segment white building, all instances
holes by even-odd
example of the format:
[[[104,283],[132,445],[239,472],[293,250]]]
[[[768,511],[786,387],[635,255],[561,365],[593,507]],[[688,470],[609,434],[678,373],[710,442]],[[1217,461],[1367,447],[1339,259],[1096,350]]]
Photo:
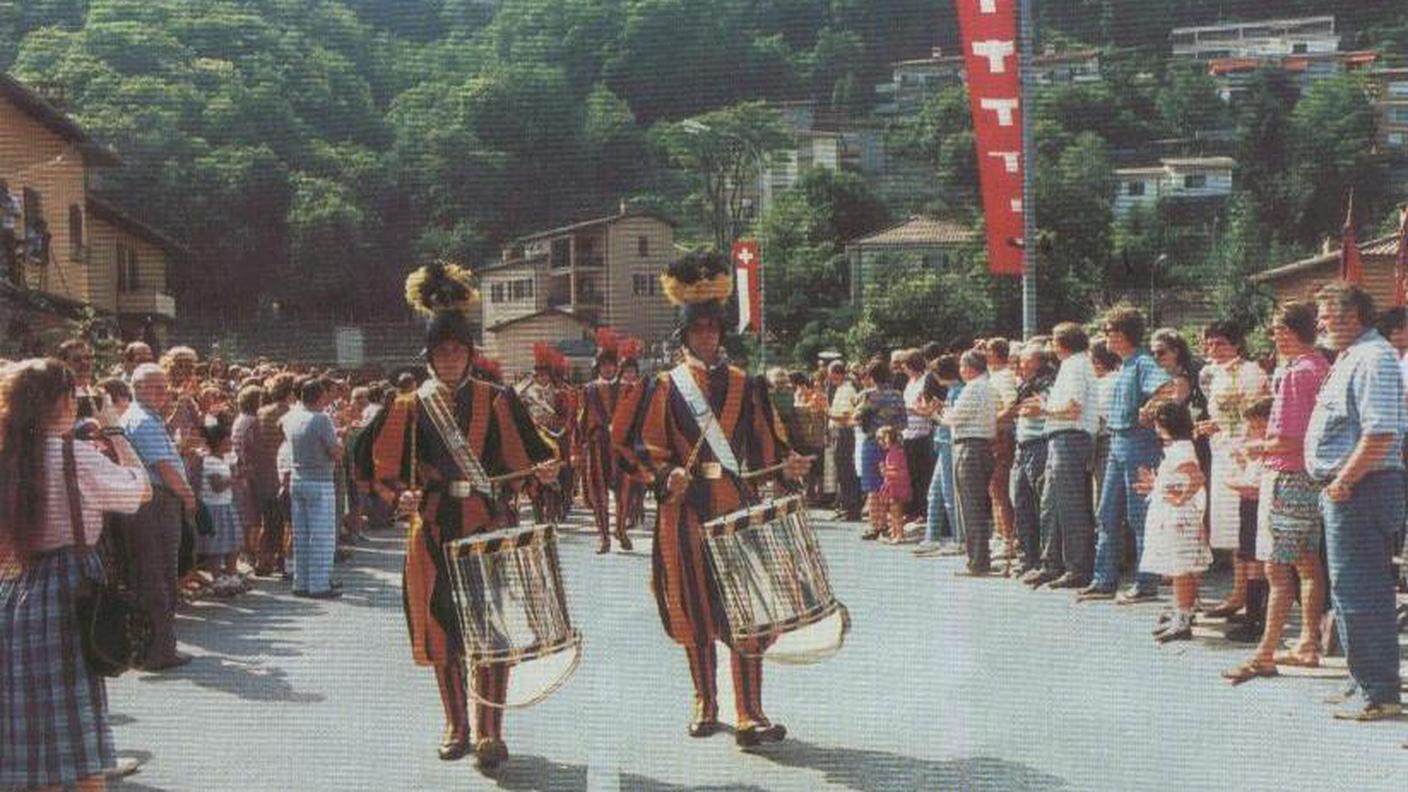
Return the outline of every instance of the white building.
[[[1174,28],[1170,35],[1173,57],[1202,60],[1233,58],[1265,58],[1335,52],[1339,49],[1340,39],[1333,16],[1310,17],[1253,21],[1204,26]]]
[[[1122,217],[1135,205],[1155,205],[1160,199],[1171,200],[1222,199],[1231,195],[1236,161],[1229,157],[1203,157],[1199,158],[1163,158],[1159,165],[1115,169],[1116,189],[1113,208],[1117,217]]]

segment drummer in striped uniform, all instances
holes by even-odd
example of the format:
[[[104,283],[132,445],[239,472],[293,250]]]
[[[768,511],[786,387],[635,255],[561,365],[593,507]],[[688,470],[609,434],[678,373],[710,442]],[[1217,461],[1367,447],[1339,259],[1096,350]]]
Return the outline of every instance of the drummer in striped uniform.
[[[488,773],[508,758],[502,735],[502,708],[476,703],[471,746],[463,650],[444,551],[445,542],[506,527],[513,521],[495,487],[488,477],[537,467],[540,480],[556,479],[555,448],[538,433],[523,403],[511,389],[472,378],[473,338],[466,314],[479,301],[469,273],[454,265],[436,262],[412,273],[406,285],[408,303],[428,316],[426,354],[432,376],[414,392],[400,395],[367,426],[353,452],[361,475],[384,497],[400,495],[403,507],[420,512],[408,535],[404,576],[404,604],[415,663],[434,668],[444,709],[447,731],[438,753],[445,761],[461,758],[473,748],[480,769]],[[473,689],[486,700],[503,704],[507,693],[508,665],[476,665]]]
[[[610,551],[610,498],[613,491],[619,492],[616,481],[620,475],[615,459],[611,438],[611,425],[621,389],[618,379],[618,336],[609,328],[600,328],[596,334],[598,349],[593,368],[596,379],[582,387],[577,422],[581,464],[576,466],[583,474],[583,488],[586,501],[591,510],[599,536],[598,555]],[[618,520],[617,540],[623,552],[632,550],[632,545],[624,530],[624,521]],[[625,502],[617,500],[618,516],[625,511]]]
[[[651,481],[651,472],[643,467],[635,450],[632,430],[642,406],[647,383],[640,378],[639,354],[643,345],[638,339],[628,337],[621,341],[618,350],[620,359],[618,379],[620,390],[611,423],[611,439],[617,470],[617,531],[619,536],[628,536],[628,531],[643,521],[645,485]]]
[[[784,475],[795,480],[805,476],[811,461],[787,450],[785,431],[772,411],[763,381],[730,364],[721,344],[726,324],[726,302],[732,290],[728,259],[715,253],[692,253],[673,263],[661,279],[667,297],[682,309],[682,362],[673,370],[660,374],[649,386],[634,431],[639,460],[653,473],[658,506],[654,537],[652,585],[666,634],[685,648],[695,691],[693,718],[687,733],[698,738],[718,732],[715,641],[731,642],[704,553],[701,524],[758,500],[754,487],[761,479],[746,480],[740,473],[771,466],[785,457]],[[762,706],[762,653],[766,646],[751,640],[748,645],[730,645],[736,710],[736,741],[741,748],[784,739],[786,728],[767,719]]]

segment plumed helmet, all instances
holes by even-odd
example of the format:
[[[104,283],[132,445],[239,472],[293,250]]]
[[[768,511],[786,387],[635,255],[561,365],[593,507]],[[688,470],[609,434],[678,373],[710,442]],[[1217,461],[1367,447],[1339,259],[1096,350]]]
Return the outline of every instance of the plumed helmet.
[[[479,296],[472,273],[468,270],[450,262],[435,261],[420,268],[408,276],[405,286],[406,301],[414,310],[426,317],[426,340],[424,354],[428,355],[439,344],[449,341],[457,341],[473,349],[474,337],[469,316],[479,305]]]
[[[733,290],[733,284],[729,259],[720,253],[703,251],[689,253],[671,263],[660,279],[666,298],[680,308],[680,332],[700,319],[710,319],[718,322],[721,330],[728,327],[728,302]]]

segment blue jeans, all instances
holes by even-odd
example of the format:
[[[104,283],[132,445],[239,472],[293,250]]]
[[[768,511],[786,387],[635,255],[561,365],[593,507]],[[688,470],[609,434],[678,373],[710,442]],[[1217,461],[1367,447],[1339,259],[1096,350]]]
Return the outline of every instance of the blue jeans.
[[[1134,536],[1136,545],[1136,562],[1142,555],[1147,507],[1147,497],[1134,491],[1134,486],[1138,481],[1140,467],[1156,468],[1162,455],[1156,435],[1152,429],[1139,428],[1112,433],[1099,505],[1097,542],[1093,585],[1111,590],[1118,584],[1122,525],[1127,522]],[[1159,576],[1136,572],[1136,587],[1142,592],[1154,592],[1158,590]]]
[[[961,542],[962,536],[954,511],[953,462],[953,450],[950,442],[935,443],[935,463],[928,490],[925,542],[933,542],[945,535],[952,536]]]
[[[334,481],[303,480],[295,477],[291,482],[291,512],[293,527],[294,565],[293,590],[311,593],[320,593],[329,590],[336,543],[335,488]]]
[[[1404,520],[1404,475],[1399,470],[1383,470],[1365,476],[1353,489],[1349,501],[1337,504],[1322,493],[1320,502],[1324,519],[1331,599],[1335,612],[1339,637],[1344,647],[1351,675],[1369,704],[1400,703],[1400,672],[1392,550],[1395,536]]]

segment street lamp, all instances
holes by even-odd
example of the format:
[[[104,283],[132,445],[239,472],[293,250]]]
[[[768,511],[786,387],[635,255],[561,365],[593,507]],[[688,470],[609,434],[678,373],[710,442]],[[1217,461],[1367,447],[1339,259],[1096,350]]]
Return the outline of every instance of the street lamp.
[[[712,133],[731,138],[741,143],[749,155],[753,158],[758,175],[758,195],[755,209],[759,230],[761,232],[761,215],[764,191],[766,187],[765,159],[752,141],[744,136],[730,130],[721,130],[691,118],[680,121],[680,126],[687,134],[698,135]],[[762,240],[760,233],[758,238],[760,319],[759,328],[759,369],[766,371],[766,280]]]

